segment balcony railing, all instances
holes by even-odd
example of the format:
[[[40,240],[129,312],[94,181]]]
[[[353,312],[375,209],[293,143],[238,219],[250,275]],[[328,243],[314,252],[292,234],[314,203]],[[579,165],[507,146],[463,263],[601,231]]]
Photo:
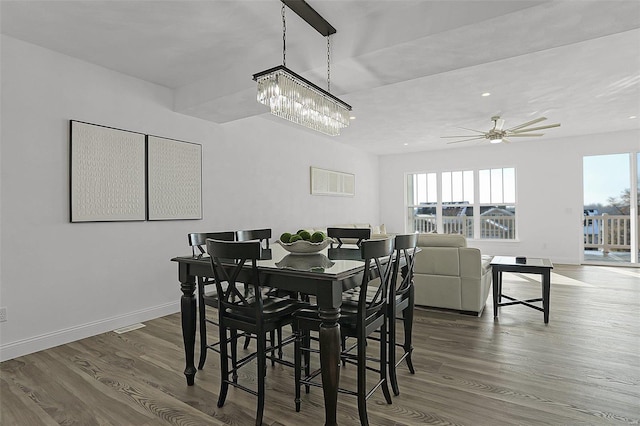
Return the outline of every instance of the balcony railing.
[[[631,217],[628,215],[610,215],[606,214],[594,216],[585,216],[583,224],[584,234],[584,249],[601,249],[605,254],[613,250],[631,250]]]
[[[480,216],[480,238],[485,239],[515,239],[515,216],[500,215]],[[474,220],[473,216],[460,215],[462,216],[446,216],[442,218],[443,233],[464,235],[468,238],[474,238]],[[413,217],[413,231],[421,233],[437,232],[437,224],[435,216],[422,216],[418,215]]]

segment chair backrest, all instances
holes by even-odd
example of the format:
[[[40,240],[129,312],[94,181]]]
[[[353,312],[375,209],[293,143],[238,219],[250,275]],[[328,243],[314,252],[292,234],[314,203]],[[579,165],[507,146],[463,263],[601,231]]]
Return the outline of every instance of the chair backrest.
[[[397,235],[395,237],[395,253],[394,268],[390,287],[389,300],[391,304],[394,301],[396,296],[407,293],[412,285],[413,281],[415,258],[415,252],[418,240],[418,234]],[[399,280],[400,266],[404,259],[406,263],[402,269],[403,275]]]
[[[327,229],[327,236],[336,240],[338,244],[337,247],[341,247],[343,243],[343,238],[352,239],[356,240],[356,245],[361,246],[362,242],[371,238],[371,228],[339,228],[331,227]]]
[[[272,229],[255,229],[253,230],[242,230],[236,231],[236,241],[251,241],[258,240],[264,248],[269,249],[269,240],[272,235]]]
[[[360,292],[358,302],[358,321],[366,323],[369,317],[376,316],[383,312],[386,308],[389,287],[394,263],[392,259],[394,247],[394,238],[384,238],[386,239],[367,240],[362,242],[360,250],[362,258],[365,262],[365,267],[362,281],[360,287]],[[367,291],[369,282],[376,278],[379,278],[379,284],[374,294]]]
[[[232,230],[227,232],[196,233],[188,233],[188,242],[192,249],[192,254],[194,257],[198,256],[200,257],[206,253],[206,239],[212,239],[228,241],[234,241],[235,237],[235,233]]]
[[[232,309],[234,313],[261,320],[263,305],[259,273],[256,261],[260,259],[261,251],[261,245],[259,241],[227,241],[208,239],[206,243],[207,251],[209,253],[219,301],[219,313],[221,317],[228,309]],[[251,263],[251,273],[241,275],[247,263]]]

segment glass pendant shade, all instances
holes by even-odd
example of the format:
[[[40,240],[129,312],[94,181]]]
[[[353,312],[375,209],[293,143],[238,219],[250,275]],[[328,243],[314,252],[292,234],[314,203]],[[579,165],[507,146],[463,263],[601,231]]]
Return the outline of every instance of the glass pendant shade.
[[[340,134],[340,130],[350,125],[350,116],[351,106],[283,66],[279,66],[254,75],[253,79],[257,82],[257,101],[269,107],[272,114],[328,135],[335,136]]]

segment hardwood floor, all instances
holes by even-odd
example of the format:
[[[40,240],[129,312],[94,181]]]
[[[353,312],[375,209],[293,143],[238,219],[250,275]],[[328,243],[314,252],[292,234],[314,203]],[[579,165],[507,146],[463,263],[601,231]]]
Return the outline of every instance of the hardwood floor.
[[[491,299],[481,317],[418,309],[414,329],[414,376],[403,365],[399,371],[400,395],[388,406],[379,390],[367,403],[371,425],[587,425],[640,423],[640,269],[611,267],[556,265],[552,278],[550,323],[544,326],[542,313],[523,306],[502,307],[498,321],[494,319]],[[224,408],[216,407],[219,380],[217,354],[210,352],[205,369],[197,373],[195,387],[186,387],[179,313],[147,322],[146,327],[123,334],[108,333],[0,363],[0,425],[252,425],[256,403],[255,396],[231,388]],[[301,413],[295,413],[293,399],[293,372],[289,367],[268,367],[265,425],[321,425],[324,419],[321,389],[314,388],[303,397]],[[537,276],[505,274],[504,292],[520,298],[535,297],[541,292]],[[342,425],[358,425],[356,398],[340,394],[338,422]],[[354,387],[354,367],[348,366],[341,371],[341,387]],[[255,369],[245,368],[240,380],[253,385]]]

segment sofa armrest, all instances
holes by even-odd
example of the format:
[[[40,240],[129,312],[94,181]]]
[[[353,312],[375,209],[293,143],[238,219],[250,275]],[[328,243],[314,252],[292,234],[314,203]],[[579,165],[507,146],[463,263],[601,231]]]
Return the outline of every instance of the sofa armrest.
[[[476,278],[480,279],[484,274],[481,253],[479,249],[473,248],[459,248],[460,262],[460,275],[464,278]]]

